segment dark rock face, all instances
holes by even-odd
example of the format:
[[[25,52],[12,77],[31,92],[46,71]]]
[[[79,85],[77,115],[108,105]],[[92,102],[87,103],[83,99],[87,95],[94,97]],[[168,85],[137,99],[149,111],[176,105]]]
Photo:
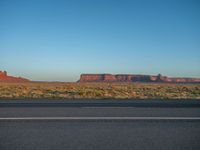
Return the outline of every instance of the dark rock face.
[[[0,82],[29,82],[30,80],[20,77],[18,77],[8,76],[6,71],[0,71]]]
[[[143,75],[125,74],[119,74],[115,75],[109,74],[81,74],[80,79],[78,82],[161,82],[178,83],[200,83],[200,78],[173,78],[165,76],[160,75],[160,74],[156,76],[148,75]]]

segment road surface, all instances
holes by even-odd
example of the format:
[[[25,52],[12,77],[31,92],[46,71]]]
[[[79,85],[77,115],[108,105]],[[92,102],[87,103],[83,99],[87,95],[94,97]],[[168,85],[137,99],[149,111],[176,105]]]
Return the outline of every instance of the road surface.
[[[57,149],[62,150],[80,150],[84,149],[89,150],[105,150],[109,149],[120,150],[130,150],[134,149],[151,150],[162,150],[193,150],[200,149],[200,101],[181,101],[150,100],[135,101],[129,100],[99,100],[95,101],[87,100],[70,100],[66,101],[60,100],[42,100],[38,101],[32,100],[27,101],[23,100],[12,101],[6,100],[0,100],[0,149],[5,150],[53,150]]]

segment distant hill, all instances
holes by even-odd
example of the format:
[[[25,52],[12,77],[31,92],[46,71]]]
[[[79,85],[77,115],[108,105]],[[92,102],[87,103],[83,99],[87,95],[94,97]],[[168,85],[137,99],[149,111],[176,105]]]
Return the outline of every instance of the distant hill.
[[[172,77],[162,76],[161,74],[157,75],[158,76],[152,75],[145,75],[127,74],[115,74],[117,75],[109,74],[81,74],[80,79],[78,82],[156,82],[173,83],[200,83],[200,78],[190,78]]]
[[[29,82],[31,81],[25,78],[19,77],[8,76],[6,71],[0,71],[0,82]]]

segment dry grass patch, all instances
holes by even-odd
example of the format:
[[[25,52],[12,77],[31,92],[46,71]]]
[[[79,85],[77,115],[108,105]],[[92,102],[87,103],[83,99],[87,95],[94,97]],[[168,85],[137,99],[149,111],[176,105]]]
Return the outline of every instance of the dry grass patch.
[[[115,99],[124,98],[136,98],[147,99],[151,98],[151,99],[155,98],[164,99],[200,99],[200,84],[182,84],[150,83],[59,83],[37,82],[32,82],[30,83],[0,83],[0,98],[58,98],[73,98],[77,99],[82,98],[92,98],[96,99],[103,98],[117,98]]]

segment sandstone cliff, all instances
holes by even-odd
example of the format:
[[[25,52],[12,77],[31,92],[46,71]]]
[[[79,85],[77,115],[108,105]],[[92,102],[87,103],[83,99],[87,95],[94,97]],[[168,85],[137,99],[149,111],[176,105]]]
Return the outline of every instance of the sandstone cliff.
[[[159,82],[176,83],[200,83],[200,78],[174,78],[160,75],[160,74],[156,76],[148,75],[144,75],[126,74],[119,74],[115,75],[109,74],[81,74],[80,79],[78,82]]]
[[[0,71],[0,82],[27,82],[31,81],[25,78],[19,77],[8,76],[6,71]]]

